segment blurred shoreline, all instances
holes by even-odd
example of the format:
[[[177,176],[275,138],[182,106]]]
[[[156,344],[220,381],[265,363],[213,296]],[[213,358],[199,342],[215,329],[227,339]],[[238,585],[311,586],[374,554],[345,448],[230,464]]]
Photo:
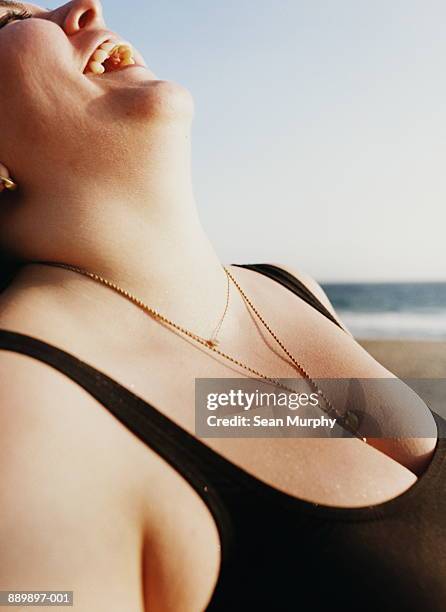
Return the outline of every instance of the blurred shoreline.
[[[442,341],[408,340],[380,340],[358,339],[359,343],[380,363],[394,374],[408,383],[430,407],[446,419],[446,342]],[[412,384],[409,379],[414,379]]]
[[[446,341],[446,282],[399,282],[377,283],[363,282],[361,283],[350,283],[324,284],[323,287],[340,318],[355,337],[379,341],[399,339],[421,341]]]

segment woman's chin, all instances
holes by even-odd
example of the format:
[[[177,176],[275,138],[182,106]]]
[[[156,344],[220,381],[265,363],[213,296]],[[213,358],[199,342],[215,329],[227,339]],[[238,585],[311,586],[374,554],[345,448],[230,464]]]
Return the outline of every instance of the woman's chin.
[[[132,115],[144,119],[157,120],[185,120],[189,121],[193,118],[194,110],[194,104],[193,97],[188,89],[177,83],[170,81],[148,79],[141,83],[141,87],[130,89],[130,107],[126,104],[127,109],[126,116]]]

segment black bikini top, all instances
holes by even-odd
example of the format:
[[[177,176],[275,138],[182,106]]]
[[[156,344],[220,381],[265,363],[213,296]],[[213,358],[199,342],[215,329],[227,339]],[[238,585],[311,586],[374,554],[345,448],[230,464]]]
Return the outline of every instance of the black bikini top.
[[[216,522],[221,544],[221,564],[218,579],[207,610],[222,612],[251,612],[325,611],[338,608],[346,612],[443,612],[446,608],[446,420],[433,412],[439,436],[433,457],[427,469],[407,491],[390,501],[373,506],[358,508],[342,508],[326,506],[299,499],[261,481],[219,454],[169,419],[155,408],[103,373],[65,351],[30,336],[0,329],[0,349],[23,353],[45,363],[66,375],[86,390],[124,425],[179,472],[204,500]],[[266,275],[285,286],[337,325],[336,320],[310,291],[288,272],[268,263],[242,266]],[[299,470],[299,464],[288,468]]]

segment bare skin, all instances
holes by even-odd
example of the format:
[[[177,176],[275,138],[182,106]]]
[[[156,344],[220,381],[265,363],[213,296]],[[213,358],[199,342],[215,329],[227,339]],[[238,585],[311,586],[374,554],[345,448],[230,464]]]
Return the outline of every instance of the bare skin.
[[[190,174],[190,129],[194,106],[189,92],[177,84],[158,80],[147,67],[135,67],[116,74],[89,76],[81,72],[96,43],[109,37],[98,2],[85,0],[69,3],[52,12],[27,4],[35,18],[7,25],[0,33],[1,77],[16,86],[0,92],[1,160],[21,187],[0,210],[0,242],[3,249],[25,261],[60,261],[88,269],[111,279],[181,325],[207,338],[215,327],[225,301],[226,279],[219,260],[200,224],[195,205]],[[26,356],[0,351],[0,463],[4,490],[14,491],[14,499],[3,505],[0,536],[2,542],[0,588],[45,588],[49,585],[71,585],[77,594],[77,610],[203,610],[212,593],[218,574],[220,558],[218,534],[209,510],[185,480],[73,382],[47,366]],[[70,271],[32,264],[24,266],[10,287],[0,297],[0,328],[24,332],[64,349],[120,382],[186,429],[194,433],[194,377],[235,377],[245,375],[222,359],[164,327],[112,291]],[[406,419],[409,406],[432,428],[432,437],[399,441],[344,439],[212,439],[204,442],[261,480],[295,497],[331,506],[354,507],[383,503],[405,492],[427,468],[436,443],[436,426],[426,406],[417,398],[402,392],[401,401],[392,405],[392,419]],[[231,271],[279,336],[314,377],[392,377],[354,339],[275,282],[249,270],[233,267]],[[259,331],[239,295],[232,291],[230,307],[220,333],[220,348],[261,371],[277,377],[293,377],[297,374]],[[313,281],[292,270],[317,293],[321,291]]]

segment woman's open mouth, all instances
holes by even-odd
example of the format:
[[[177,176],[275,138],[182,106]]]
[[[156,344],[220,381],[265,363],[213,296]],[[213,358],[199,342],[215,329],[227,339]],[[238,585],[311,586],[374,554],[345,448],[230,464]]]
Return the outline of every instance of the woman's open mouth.
[[[113,72],[127,66],[135,64],[134,53],[131,45],[125,42],[119,42],[105,41],[99,45],[90,58],[84,71],[84,74],[90,74],[99,75],[105,73]]]

